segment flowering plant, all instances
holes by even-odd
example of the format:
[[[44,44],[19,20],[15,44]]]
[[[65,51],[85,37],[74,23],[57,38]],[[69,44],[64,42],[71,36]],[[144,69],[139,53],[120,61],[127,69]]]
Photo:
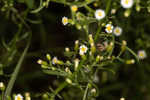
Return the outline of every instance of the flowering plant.
[[[16,100],[31,100],[31,97],[38,99],[41,98],[44,100],[54,100],[58,99],[71,100],[77,99],[88,100],[99,100],[99,98],[110,99],[114,100],[116,98],[109,95],[109,92],[114,89],[118,89],[123,88],[123,89],[119,97],[120,100],[125,100],[125,98],[131,98],[129,94],[125,91],[130,91],[129,87],[125,86],[117,79],[120,75],[120,70],[124,69],[123,73],[129,73],[130,69],[126,66],[141,66],[140,63],[146,61],[147,55],[147,49],[150,48],[148,31],[142,26],[143,24],[150,25],[149,20],[150,5],[150,1],[130,0],[62,0],[40,0],[40,4],[37,8],[38,1],[32,0],[27,1],[25,0],[19,0],[15,1],[11,0],[1,0],[1,12],[16,25],[17,33],[11,38],[7,41],[3,36],[2,40],[3,50],[6,50],[2,56],[4,57],[0,65],[0,72],[1,76],[10,76],[5,73],[5,68],[12,65],[17,64],[6,87],[2,81],[0,84],[0,88],[2,92],[1,96],[2,100],[11,100],[11,93],[16,79],[21,67],[24,58],[30,56],[31,58],[35,57],[35,53],[31,54],[29,47],[33,46],[34,42],[35,41],[31,41],[34,37],[37,41],[37,36],[41,38],[41,42],[43,48],[47,46],[45,41],[48,40],[46,36],[49,36],[47,30],[45,29],[49,29],[43,26],[47,24],[46,20],[52,18],[51,22],[55,19],[47,12],[43,12],[53,5],[61,4],[68,8],[69,15],[62,13],[61,16],[59,14],[59,23],[61,23],[63,29],[67,28],[71,28],[70,33],[73,29],[77,31],[74,33],[80,33],[76,41],[71,40],[74,41],[73,46],[66,46],[65,44],[65,49],[58,51],[60,52],[64,51],[61,56],[48,51],[42,53],[43,56],[46,52],[46,58],[38,55],[41,53],[36,53],[38,58],[36,65],[37,67],[37,62],[41,67],[42,73],[47,74],[51,76],[57,77],[51,84],[53,85],[48,85],[50,91],[47,92],[34,94],[30,97],[30,93],[26,92],[24,98],[20,93],[14,94],[13,99]],[[131,19],[137,20],[145,15],[146,22],[138,22],[139,25],[135,25],[137,24]],[[24,45],[27,40],[27,44],[22,53],[23,46],[18,46],[17,43],[22,43],[22,41]],[[34,35],[40,30],[41,36]],[[50,47],[50,51],[56,52],[58,49],[53,50]],[[150,85],[143,85],[143,83],[141,88],[146,87]],[[14,57],[17,57],[20,56],[19,61]],[[148,66],[149,62],[146,63],[145,66]],[[132,81],[128,84],[133,85]],[[146,88],[142,91],[148,91]],[[38,19],[36,20],[32,20],[33,18]],[[45,19],[41,17],[44,15]],[[41,21],[44,19],[45,23]],[[143,75],[148,76],[147,73]],[[134,47],[136,44],[139,46]],[[40,25],[37,28],[36,25]],[[34,76],[41,75],[38,74]],[[143,33],[142,35],[139,33]]]

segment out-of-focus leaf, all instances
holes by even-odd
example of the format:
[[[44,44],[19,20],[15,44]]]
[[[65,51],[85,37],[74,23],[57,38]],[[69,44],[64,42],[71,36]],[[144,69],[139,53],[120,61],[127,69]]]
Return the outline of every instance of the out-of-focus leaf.
[[[27,3],[28,8],[33,8],[34,2],[34,0],[25,0],[26,5]]]
[[[74,52],[64,52],[64,54],[66,57],[70,57],[74,55]]]

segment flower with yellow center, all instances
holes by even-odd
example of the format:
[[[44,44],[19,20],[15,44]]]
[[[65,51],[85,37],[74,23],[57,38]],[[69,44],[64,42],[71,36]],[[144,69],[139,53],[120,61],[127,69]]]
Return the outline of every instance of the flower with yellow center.
[[[131,8],[133,5],[134,1],[132,0],[121,0],[121,4],[123,8]]]
[[[74,12],[75,12],[79,9],[78,8],[76,5],[72,5],[74,6],[71,6],[71,10]]]
[[[62,20],[63,25],[67,25],[68,23],[68,18],[67,17],[63,17]]]
[[[54,57],[52,60],[52,64],[54,64],[54,65],[58,63],[58,61],[57,57]]]
[[[107,24],[105,30],[107,33],[112,33],[113,29],[113,26],[111,24]]]
[[[17,94],[15,97],[15,100],[23,100],[23,96],[21,94]]]
[[[88,48],[84,45],[81,45],[80,48],[79,54],[82,55],[83,55],[87,52]]]
[[[113,31],[114,35],[116,36],[120,36],[122,33],[122,28],[120,27],[115,27]]]
[[[105,13],[104,10],[100,9],[99,9],[95,11],[95,15],[96,19],[100,20],[104,18],[105,17]]]
[[[138,58],[141,59],[145,59],[147,56],[145,51],[143,50],[139,50],[138,53]]]

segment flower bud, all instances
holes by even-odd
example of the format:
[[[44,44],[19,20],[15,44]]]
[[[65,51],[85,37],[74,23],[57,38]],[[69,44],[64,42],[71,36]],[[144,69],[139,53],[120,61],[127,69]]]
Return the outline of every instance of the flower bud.
[[[71,5],[71,10],[72,12],[76,12],[78,9],[79,8],[75,5],[73,5],[72,7]]]
[[[70,84],[72,84],[72,80],[68,78],[66,78],[66,82]]]
[[[76,40],[75,43],[75,47],[74,48],[76,52],[77,52],[77,51],[79,47],[79,40]]]
[[[100,61],[100,57],[101,56],[97,55],[96,60],[96,62],[99,62]]]
[[[69,48],[65,48],[65,51],[68,52],[71,50]]]
[[[68,67],[66,67],[65,70],[68,74],[72,74],[72,73]]]
[[[140,5],[136,5],[136,10],[138,13],[141,9]]]
[[[131,13],[131,9],[130,11],[129,9],[125,11],[124,14],[125,17],[129,17]]]
[[[134,64],[135,62],[135,60],[133,59],[129,59],[131,60],[127,60],[126,63],[127,64]]]
[[[75,69],[76,71],[79,65],[79,59],[75,59],[74,61],[75,65]]]
[[[40,58],[37,62],[38,64],[42,64],[42,60]]]
[[[0,82],[0,90],[3,91],[5,90],[5,86],[3,82]]]
[[[46,58],[49,60],[51,60],[51,58],[50,54],[46,54]]]

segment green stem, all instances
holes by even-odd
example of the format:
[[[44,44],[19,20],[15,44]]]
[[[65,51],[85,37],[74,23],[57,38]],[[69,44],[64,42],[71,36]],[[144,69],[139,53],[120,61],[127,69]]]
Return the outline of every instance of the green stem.
[[[67,86],[67,82],[66,81],[60,85],[55,91],[55,93],[54,91],[55,95],[59,93],[63,88]]]
[[[18,64],[17,64],[15,69],[12,75],[7,87],[3,97],[3,100],[7,100],[7,97],[9,97],[11,93],[12,89],[16,79],[20,69],[23,61],[27,52],[30,45],[30,42],[31,36],[28,41],[27,45],[22,54],[18,62]]]
[[[86,89],[84,93],[83,99],[81,100],[86,100],[87,95],[88,91],[88,85],[87,83]]]

